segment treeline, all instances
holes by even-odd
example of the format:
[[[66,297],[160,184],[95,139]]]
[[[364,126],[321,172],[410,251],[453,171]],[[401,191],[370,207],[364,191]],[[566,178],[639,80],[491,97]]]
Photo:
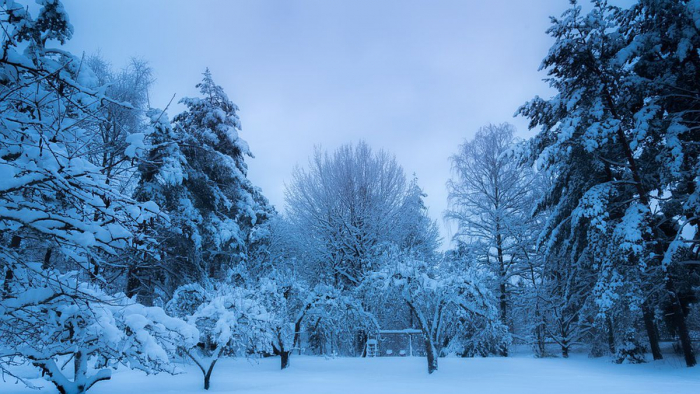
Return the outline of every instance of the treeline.
[[[640,362],[650,350],[654,359],[662,358],[660,339],[676,340],[688,366],[695,364],[692,336],[700,328],[698,254],[698,129],[700,11],[692,1],[643,1],[626,10],[595,2],[587,15],[575,3],[548,31],[556,40],[542,66],[558,95],[548,100],[536,98],[519,110],[539,132],[530,141],[516,141],[512,125],[485,126],[452,157],[454,176],[448,183],[451,206],[445,217],[458,223],[454,249],[441,253],[438,226],[429,216],[417,178],[409,179],[391,154],[374,150],[362,142],[329,152],[318,149],[306,167],[296,169],[287,188],[285,213],[278,213],[247,177],[246,159],[253,153],[243,138],[238,110],[206,70],[199,85],[200,97],[181,99],[184,110],[170,119],[166,109],[151,108],[147,96],[153,78],[147,62],[135,61],[118,71],[98,56],[77,57],[59,47],[74,34],[59,0],[44,0],[35,16],[20,2],[6,1],[0,8],[3,33],[0,73],[0,370],[18,379],[15,366],[32,364],[63,393],[83,393],[98,381],[110,379],[110,369],[120,364],[150,372],[173,372],[175,356],[188,357],[200,368],[207,389],[218,358],[229,356],[280,356],[281,368],[289,367],[292,352],[364,356],[368,338],[377,337],[379,328],[420,330],[430,373],[436,371],[441,355],[506,356],[512,343],[528,343],[538,357],[549,356],[554,341],[565,358],[579,344],[596,356],[610,354],[616,361]]]

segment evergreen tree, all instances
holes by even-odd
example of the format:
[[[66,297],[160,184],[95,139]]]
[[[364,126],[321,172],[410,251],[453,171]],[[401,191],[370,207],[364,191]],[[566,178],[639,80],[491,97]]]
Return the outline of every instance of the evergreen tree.
[[[403,233],[399,235],[398,246],[403,250],[410,250],[419,255],[424,259],[431,260],[436,258],[436,252],[439,247],[440,242],[439,231],[436,222],[430,218],[424,199],[427,195],[419,185],[417,177],[414,176],[407,189],[403,204],[400,209],[399,221],[398,228]]]
[[[180,101],[188,109],[174,118],[174,129],[182,138],[179,144],[188,164],[184,183],[189,199],[186,206],[181,202],[175,213],[197,218],[197,226],[186,235],[192,245],[188,258],[192,269],[200,275],[199,279],[220,277],[226,274],[227,270],[248,260],[248,246],[255,229],[266,221],[273,211],[259,189],[253,186],[247,176],[246,156],[253,157],[246,142],[239,135],[241,127],[238,115],[238,107],[228,99],[222,88],[214,83],[208,68],[201,83],[197,84],[202,97],[196,98],[185,98]]]
[[[653,25],[660,15],[652,12],[642,16],[638,11],[647,7],[643,5],[627,13],[602,1],[595,1],[593,10],[585,16],[576,3],[559,19],[554,19],[549,32],[556,40],[542,66],[549,74],[548,82],[559,93],[551,100],[536,98],[519,110],[531,120],[531,127],[542,126],[532,144],[533,156],[556,178],[543,203],[553,209],[545,234],[550,251],[568,250],[568,264],[593,267],[597,272],[596,293],[598,305],[602,314],[619,307],[630,313],[641,309],[648,338],[655,359],[661,358],[656,331],[655,309],[666,299],[674,305],[673,315],[686,351],[686,360],[689,367],[695,364],[675,286],[662,261],[669,240],[664,227],[675,227],[674,221],[657,207],[669,184],[663,180],[667,170],[673,169],[678,156],[678,120],[659,105],[653,85],[636,71],[638,65],[628,55],[641,47],[627,29],[640,23],[638,18],[646,18]]]
[[[208,69],[198,86],[202,98],[186,98],[180,101],[188,108],[170,123],[166,114],[157,110],[150,110],[151,125],[145,149],[141,156],[140,180],[135,192],[138,200],[153,200],[162,206],[167,218],[143,227],[142,236],[158,241],[158,255],[146,256],[132,266],[128,287],[130,293],[135,294],[144,284],[144,280],[155,282],[145,286],[152,293],[156,285],[161,287],[165,298],[180,285],[194,282],[227,279],[236,272],[246,271],[240,267],[248,264],[270,233],[266,222],[275,213],[262,194],[247,178],[246,156],[252,157],[246,142],[239,137],[240,125],[237,106],[230,101],[221,87],[215,84]]]

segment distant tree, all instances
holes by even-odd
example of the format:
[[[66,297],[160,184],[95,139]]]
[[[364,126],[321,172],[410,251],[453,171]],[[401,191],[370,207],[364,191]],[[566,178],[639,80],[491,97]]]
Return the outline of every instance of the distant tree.
[[[297,169],[286,191],[287,213],[290,222],[303,237],[304,249],[314,252],[307,257],[308,271],[316,281],[352,289],[361,283],[364,274],[372,268],[372,256],[374,248],[384,242],[398,242],[402,230],[398,225],[406,192],[406,181],[403,171],[394,158],[384,151],[375,152],[363,141],[354,146],[344,145],[331,154],[317,150],[307,169]]]
[[[375,332],[377,327],[373,316],[366,312],[358,298],[327,285],[320,285],[310,288],[303,282],[295,278],[287,272],[274,272],[261,280],[257,285],[259,298],[270,312],[270,326],[272,333],[272,345],[273,353],[280,356],[282,370],[288,368],[293,350],[298,350],[302,346],[301,337],[303,330],[310,331],[312,327],[322,324],[336,331],[351,330],[363,330],[367,332]]]
[[[428,196],[418,184],[418,179],[414,176],[408,186],[406,194],[400,210],[398,227],[400,232],[398,236],[398,247],[405,250],[410,250],[429,260],[437,257],[436,251],[438,250],[441,241],[437,224],[428,214],[428,208],[425,204],[424,198]]]
[[[448,183],[450,207],[446,214],[447,218],[455,220],[458,225],[458,231],[455,237],[458,241],[481,246],[476,259],[496,275],[500,301],[500,314],[502,323],[508,326],[509,290],[513,278],[522,275],[523,265],[528,262],[524,245],[532,245],[532,239],[527,239],[526,234],[537,233],[526,224],[533,222],[527,208],[534,208],[530,203],[533,174],[517,157],[508,154],[514,147],[514,127],[508,124],[483,126],[476,134],[474,139],[461,145],[458,153],[451,158],[453,170],[455,175]],[[504,356],[508,352],[504,348]]]
[[[100,116],[91,120],[88,124],[92,138],[88,141],[90,148],[88,157],[91,162],[101,168],[107,180],[125,192],[134,186],[130,184],[135,167],[131,164],[135,153],[130,148],[129,137],[134,138],[134,134],[141,135],[146,127],[146,113],[148,106],[148,92],[153,81],[152,72],[147,62],[132,58],[127,66],[120,70],[115,71],[109,63],[98,54],[85,58],[85,66],[94,74],[96,86],[103,87],[105,94],[115,102],[105,102],[99,109]]]

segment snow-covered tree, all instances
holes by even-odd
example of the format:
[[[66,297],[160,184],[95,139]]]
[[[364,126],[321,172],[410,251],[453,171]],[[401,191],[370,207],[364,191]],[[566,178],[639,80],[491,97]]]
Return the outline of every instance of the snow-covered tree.
[[[436,258],[436,252],[438,249],[441,241],[437,224],[428,214],[428,208],[425,204],[424,198],[428,196],[419,185],[415,175],[408,186],[400,211],[397,225],[399,233],[397,243],[399,247],[404,250],[410,250],[428,260]]]
[[[222,277],[232,267],[247,260],[248,245],[256,241],[257,229],[274,213],[260,190],[247,179],[247,168],[245,157],[252,157],[248,144],[238,135],[241,129],[237,106],[229,100],[222,88],[214,83],[210,71],[206,70],[202,81],[197,85],[202,96],[197,98],[185,98],[180,101],[188,109],[174,118],[174,129],[181,140],[177,142],[187,162],[186,175],[182,181],[187,193],[186,199],[177,200],[177,206],[164,206],[165,210],[176,220],[181,216],[195,223],[183,230],[189,245],[185,255],[188,262],[187,268],[197,279]]]
[[[457,222],[459,228],[454,238],[460,242],[471,244],[474,251],[480,250],[477,259],[497,277],[501,322],[509,326],[508,311],[513,301],[509,299],[510,288],[515,278],[522,274],[533,260],[527,249],[532,243],[531,235],[538,232],[532,225],[530,209],[534,208],[531,202],[533,174],[516,156],[509,154],[514,148],[514,126],[506,124],[481,127],[473,139],[461,145],[458,153],[451,158],[454,176],[448,183],[449,197],[451,206],[445,216]]]
[[[273,338],[273,333],[270,327],[270,315],[253,291],[239,287],[231,287],[221,283],[218,290],[208,291],[198,285],[186,285],[178,288],[167,307],[169,311],[185,318],[199,329],[199,339],[193,344],[183,344],[182,349],[195,363],[203,374],[205,391],[210,388],[211,375],[218,360],[224,355],[245,356],[269,351]]]
[[[80,68],[80,60],[65,51],[45,47],[48,39],[65,42],[73,33],[60,1],[45,1],[35,20],[20,3],[5,2],[1,12],[3,31],[3,55],[0,59],[0,74],[3,82],[0,89],[3,99],[0,104],[0,170],[3,180],[0,190],[0,220],[2,267],[6,284],[12,280],[13,266],[19,261],[42,258],[47,263],[56,258],[66,259],[95,275],[98,262],[117,249],[128,245],[134,226],[157,213],[157,206],[148,201],[138,205],[118,190],[110,186],[100,167],[93,165],[88,159],[83,142],[90,137],[81,125],[97,116],[100,103],[113,101],[99,91],[86,88],[81,83],[91,84],[91,73]]]
[[[356,287],[372,266],[372,254],[375,247],[384,242],[396,241],[401,228],[397,225],[406,190],[406,180],[402,169],[391,155],[384,151],[374,152],[364,141],[355,145],[344,145],[331,154],[317,150],[307,169],[297,169],[286,192],[287,214],[290,221],[299,233],[305,250],[316,252],[305,261],[308,266],[307,270],[315,281],[350,288]]]
[[[270,234],[268,220],[276,214],[259,189],[248,180],[245,156],[252,157],[247,144],[239,135],[240,125],[237,106],[230,101],[221,87],[215,84],[208,69],[198,86],[202,98],[186,98],[181,101],[188,109],[177,116],[172,124],[164,111],[152,109],[147,114],[151,124],[142,135],[142,148],[136,151],[140,161],[139,172],[140,178],[133,193],[138,201],[156,201],[168,218],[141,226],[139,234],[144,241],[150,239],[157,241],[157,253],[144,256],[130,265],[127,288],[130,294],[159,294],[167,299],[169,294],[182,284],[220,279],[246,269],[252,260],[260,259],[261,250]]]
[[[365,283],[368,292],[396,292],[416,317],[418,326],[423,333],[429,373],[435,372],[438,368],[438,359],[446,347],[464,353],[476,349],[483,351],[483,345],[489,346],[500,351],[509,344],[510,338],[506,328],[499,320],[496,302],[486,284],[485,276],[472,268],[442,266],[420,260],[395,248],[386,251],[382,257],[380,269],[369,275]]]
[[[686,95],[694,77],[688,78],[684,66],[675,68],[663,62],[672,63],[687,58],[690,68],[698,54],[690,48],[697,44],[696,14],[693,2],[673,1],[664,2],[642,1],[627,11],[595,0],[592,11],[585,15],[576,3],[548,30],[556,41],[541,65],[549,74],[548,82],[559,93],[548,101],[537,97],[520,109],[520,113],[531,119],[531,127],[541,126],[541,130],[532,142],[532,157],[556,179],[541,204],[553,210],[544,233],[548,249],[557,253],[565,250],[570,264],[586,261],[598,271],[596,293],[602,314],[615,307],[641,311],[654,359],[662,358],[656,332],[655,309],[664,301],[672,304],[673,321],[684,348],[687,364],[692,367],[695,361],[681,304],[673,278],[667,274],[667,268],[674,257],[668,250],[681,225],[671,207],[686,203],[688,179],[695,179],[696,160],[684,161],[683,149],[692,146],[693,116],[686,100],[670,98],[679,95]],[[664,196],[682,183],[678,201]]]
[[[126,191],[131,188],[130,182],[135,168],[133,164],[134,152],[135,147],[129,148],[133,140],[141,137],[145,128],[146,114],[148,103],[148,91],[153,81],[152,72],[146,61],[135,59],[131,59],[127,66],[117,71],[113,70],[111,65],[98,54],[87,57],[84,61],[85,65],[94,75],[94,84],[103,89],[105,95],[111,98],[115,102],[104,102],[99,109],[99,115],[85,126],[91,130],[92,138],[86,142],[90,148],[88,157],[91,162],[101,168],[108,181],[116,187]]]
[[[698,186],[700,171],[700,153],[697,105],[700,95],[700,84],[697,75],[700,65],[700,22],[700,5],[693,1],[665,0],[642,0],[620,14],[620,30],[627,44],[618,54],[618,62],[635,71],[634,89],[645,96],[643,104],[636,113],[639,143],[632,142],[636,156],[641,146],[644,154],[639,156],[639,171],[643,176],[643,189],[651,192],[650,205],[658,204],[655,220],[650,223],[657,226],[656,235],[660,244],[653,247],[665,251],[661,264],[666,277],[661,299],[664,315],[672,317],[666,323],[680,340],[687,366],[696,363],[685,316],[695,295],[688,288],[699,284],[696,278],[694,285],[688,285],[688,279],[695,276],[692,264],[697,264],[699,252],[698,231],[700,212],[700,194]]]
[[[126,295],[131,296],[138,295],[145,303],[158,294],[167,294],[182,283],[194,280],[189,272],[183,272],[176,268],[185,266],[192,247],[187,235],[196,232],[199,217],[197,210],[189,209],[190,203],[188,191],[184,184],[187,176],[188,163],[178,143],[183,139],[172,128],[167,113],[157,109],[152,109],[147,112],[149,123],[143,134],[144,145],[133,153],[139,158],[138,172],[139,179],[134,191],[134,198],[138,201],[153,201],[167,210],[168,214],[142,224],[138,232],[138,244],[149,243],[158,245],[156,252],[145,251],[135,251],[127,271]]]
[[[44,378],[54,384],[61,394],[80,394],[86,392],[97,382],[110,379],[112,369],[121,364],[155,374],[160,371],[175,372],[171,359],[178,347],[195,345],[198,335],[197,330],[183,320],[170,317],[161,308],[141,306],[123,295],[109,296],[96,286],[77,280],[77,273],[62,274],[42,269],[40,263],[15,271],[15,277],[9,287],[11,294],[0,301],[0,362],[20,358],[41,369]],[[72,367],[67,367],[72,360]]]
[[[259,297],[270,312],[270,323],[273,334],[272,347],[274,353],[280,356],[282,369],[289,367],[289,360],[293,350],[299,350],[302,345],[301,340],[301,334],[303,330],[311,331],[313,326],[323,325],[332,329],[336,334],[343,331],[347,331],[345,337],[353,337],[357,331],[372,332],[376,331],[377,327],[374,317],[365,311],[359,299],[348,293],[343,293],[339,289],[326,285],[316,285],[311,289],[303,282],[286,273],[279,271],[261,279],[257,285]]]
[[[173,343],[188,343],[189,327],[177,319],[170,319],[158,308],[146,308],[122,296],[110,296],[98,287],[105,284],[99,266],[132,244],[135,227],[159,215],[158,206],[151,201],[136,202],[109,181],[104,168],[91,162],[88,142],[94,137],[90,124],[101,118],[103,104],[124,105],[105,95],[105,88],[93,89],[97,84],[93,74],[80,60],[64,50],[49,47],[49,43],[64,43],[72,36],[72,28],[61,2],[54,0],[41,1],[36,19],[22,3],[7,1],[0,4],[0,22],[3,28],[0,67],[0,169],[3,180],[0,190],[0,266],[2,270],[0,304],[0,343],[3,358],[9,354],[38,366],[62,393],[82,393],[96,382],[109,378],[109,371],[102,368],[93,373],[92,369],[97,359],[102,365],[122,363],[149,371],[169,370],[168,353]],[[74,362],[73,379],[69,379],[59,361],[70,356]],[[70,274],[62,274],[51,267],[70,268],[77,271]],[[128,141],[124,151],[133,150],[132,141]]]

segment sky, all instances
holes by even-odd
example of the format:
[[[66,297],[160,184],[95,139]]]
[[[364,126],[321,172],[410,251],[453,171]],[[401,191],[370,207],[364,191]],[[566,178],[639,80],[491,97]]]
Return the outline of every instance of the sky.
[[[443,238],[448,241],[456,227],[441,219],[448,206],[446,184],[451,175],[449,157],[484,124],[509,122],[516,126],[519,139],[532,136],[525,119],[513,117],[518,107],[537,95],[548,97],[554,93],[543,80],[547,75],[537,69],[553,41],[546,33],[550,16],[559,16],[569,5],[568,0],[454,0],[413,1],[365,0],[202,0],[198,1],[158,0],[63,0],[76,33],[67,48],[77,54],[98,52],[116,68],[123,67],[132,56],[149,61],[156,80],[150,95],[151,107],[164,108],[175,94],[175,100],[167,111],[171,117],[183,109],[176,100],[199,93],[195,87],[206,67],[240,109],[242,136],[249,144],[256,158],[248,160],[249,177],[278,209],[284,212],[284,191],[295,166],[305,166],[316,147],[332,151],[343,144],[365,140],[374,148],[393,152],[409,178],[415,174],[426,193],[430,215],[439,222]]]

